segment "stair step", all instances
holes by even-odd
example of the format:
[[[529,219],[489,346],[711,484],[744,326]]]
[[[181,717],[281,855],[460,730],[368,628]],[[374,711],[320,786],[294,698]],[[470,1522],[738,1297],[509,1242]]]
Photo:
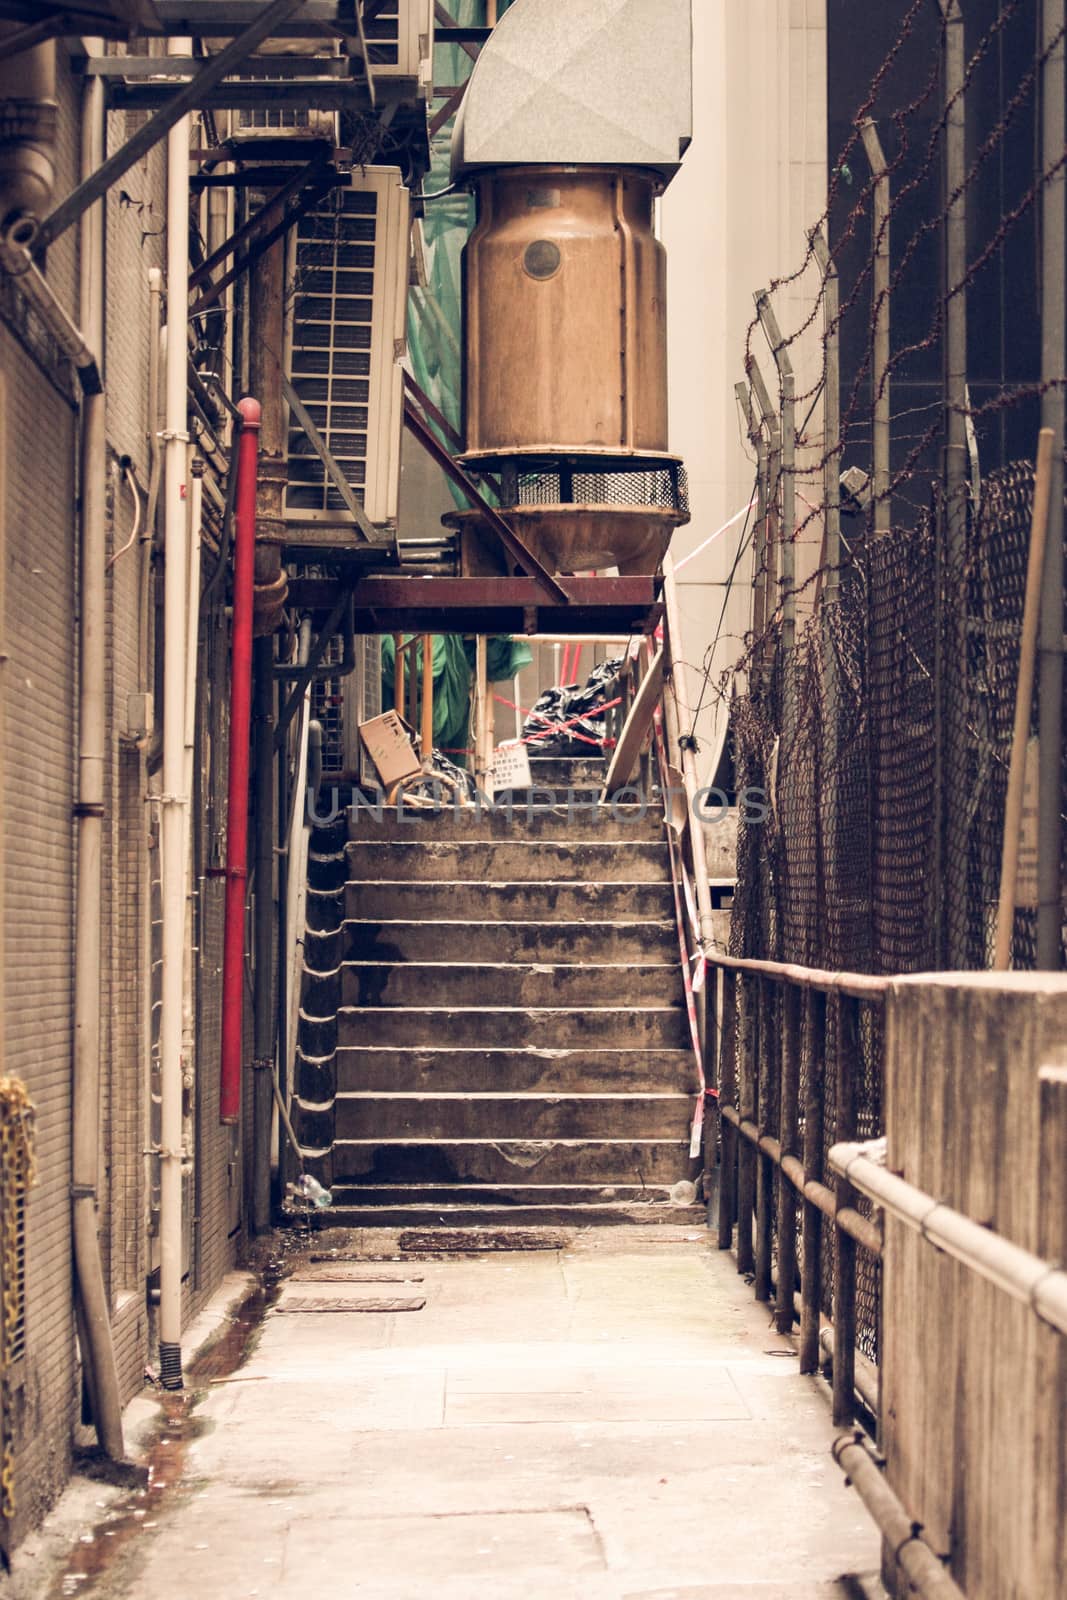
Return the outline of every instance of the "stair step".
[[[343,1048],[321,1062],[298,1056],[296,1083],[300,1093],[310,1100],[326,1100],[335,1092],[486,1092],[593,1093],[612,1090],[640,1092],[690,1088],[695,1068],[691,1049],[612,1050],[470,1049],[404,1049],[362,1045]]]
[[[662,807],[657,803],[641,806],[621,803],[615,806],[580,805],[552,807],[516,799],[511,806],[503,799],[493,809],[447,808],[438,813],[408,809],[399,817],[396,808],[383,808],[380,820],[364,808],[349,814],[349,839],[358,842],[430,842],[525,839],[531,841],[558,839],[571,843],[590,842],[661,842],[664,836]]]
[[[347,962],[330,974],[307,974],[303,1004],[310,1015],[322,1016],[339,1007],[381,1007],[396,1008],[445,1006],[578,1007],[618,1009],[622,1005],[679,1005],[685,999],[679,963],[578,964],[415,962]],[[452,953],[463,946],[452,944]]]
[[[399,1229],[444,1225],[450,1228],[467,1226],[480,1229],[511,1226],[591,1228],[604,1226],[687,1225],[695,1230],[706,1226],[706,1214],[703,1206],[679,1207],[658,1201],[634,1202],[539,1204],[501,1206],[476,1200],[471,1203],[368,1203],[344,1202],[312,1214],[308,1224],[301,1215],[300,1225],[322,1230],[337,1227]]]
[[[674,916],[673,890],[668,882],[537,882],[479,883],[468,881],[399,882],[392,880],[346,885],[344,901],[345,919],[466,920],[503,922],[596,921],[600,922],[667,921]]]
[[[587,1183],[557,1184],[525,1184],[520,1181],[496,1184],[437,1184],[433,1183],[357,1184],[335,1183],[331,1192],[335,1206],[364,1205],[404,1205],[424,1207],[493,1206],[500,1208],[553,1206],[606,1208],[618,1205],[641,1205],[645,1208],[674,1212],[674,1220],[685,1221],[687,1213],[703,1208],[671,1202],[672,1185],[628,1183],[603,1185]]]
[[[456,1140],[465,1139],[521,1140],[650,1139],[684,1140],[688,1137],[693,1115],[693,1098],[685,1093],[545,1096],[533,1094],[397,1094],[344,1094],[321,1109],[296,1100],[293,1105],[295,1130],[301,1145],[316,1149],[333,1140],[392,1139]]]
[[[535,743],[527,747],[530,761],[531,775],[534,785],[544,785],[548,787],[589,786],[602,786],[607,770],[607,764],[602,755],[593,752],[589,757],[540,756],[536,753],[537,747]]]
[[[346,1185],[363,1181],[376,1183],[495,1184],[514,1182],[520,1176],[535,1184],[673,1184],[689,1176],[688,1139],[595,1140],[395,1139],[378,1140],[336,1140],[332,1151],[333,1181]]]
[[[547,881],[589,883],[625,882],[669,883],[670,865],[666,842],[569,842],[554,840],[529,841],[512,839],[496,840],[350,842],[347,848],[348,880],[359,883],[382,878],[392,881],[506,883]]]
[[[305,960],[310,970],[329,971],[344,961],[432,961],[461,950],[470,961],[562,963],[588,960],[604,963],[678,961],[678,935],[673,921],[618,923],[574,922],[569,923],[366,920],[346,921],[340,929],[327,933],[308,932],[305,942]]]
[[[335,1027],[338,1045],[373,1045],[440,1047],[466,1045],[476,1048],[571,1048],[592,1047],[625,1048],[683,1048],[687,1041],[685,1012],[681,1007],[665,1006],[633,1007],[624,1010],[576,1008],[528,1008],[475,1006],[443,1008],[340,1008],[334,1021],[331,1015],[317,1024],[324,1029],[321,1052],[316,1037],[317,1019],[305,1017],[301,1024],[303,1045],[310,1055],[329,1052]]]

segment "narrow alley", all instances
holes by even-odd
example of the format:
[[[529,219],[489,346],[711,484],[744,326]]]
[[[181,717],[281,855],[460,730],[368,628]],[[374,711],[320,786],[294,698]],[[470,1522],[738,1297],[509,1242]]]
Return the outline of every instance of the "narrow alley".
[[[166,1486],[133,1496],[134,1511],[149,1506],[134,1536],[109,1548],[130,1502],[121,1495],[100,1514],[88,1544],[79,1530],[54,1595],[109,1600],[185,1600],[199,1594],[301,1600],[309,1595],[404,1600],[579,1596],[591,1600],[862,1600],[880,1595],[878,1538],[855,1492],[847,1492],[832,1459],[828,1391],[823,1380],[798,1376],[790,1340],[776,1334],[732,1268],[698,1228],[665,1226],[541,1231],[539,1248],[479,1254],[426,1254],[415,1237],[384,1230],[334,1230],[315,1235],[312,1250],[291,1256],[245,1364],[192,1389],[178,1407],[189,1442],[181,1456],[163,1447],[153,1472]],[[138,1437],[173,1441],[176,1429],[160,1420],[174,1401],[134,1401]]]
[[[1067,1600],[1067,0],[0,0],[0,1600]]]

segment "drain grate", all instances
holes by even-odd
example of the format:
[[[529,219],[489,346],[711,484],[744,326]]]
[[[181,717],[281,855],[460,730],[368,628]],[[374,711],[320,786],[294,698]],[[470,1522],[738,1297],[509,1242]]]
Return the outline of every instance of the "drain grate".
[[[403,1231],[399,1237],[399,1247],[403,1252],[429,1254],[470,1254],[495,1251],[513,1251],[560,1250],[570,1246],[572,1235],[568,1231],[556,1229],[522,1228],[492,1228],[471,1227],[458,1229],[424,1229]]]
[[[309,1265],[298,1268],[291,1276],[290,1282],[297,1283],[408,1284],[423,1283],[423,1275],[402,1270],[396,1271],[376,1271],[365,1267],[349,1266],[339,1263],[325,1263],[321,1265]]]
[[[285,1296],[274,1309],[276,1314],[357,1313],[379,1313],[412,1312],[422,1310],[426,1304],[425,1298],[380,1298],[356,1300],[347,1297]]]

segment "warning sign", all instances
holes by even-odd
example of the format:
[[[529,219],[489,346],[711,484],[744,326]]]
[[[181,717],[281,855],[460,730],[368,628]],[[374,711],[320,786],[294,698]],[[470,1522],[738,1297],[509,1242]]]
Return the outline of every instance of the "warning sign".
[[[494,751],[491,769],[491,784],[494,792],[530,788],[533,783],[527,746],[519,742],[499,744]]]

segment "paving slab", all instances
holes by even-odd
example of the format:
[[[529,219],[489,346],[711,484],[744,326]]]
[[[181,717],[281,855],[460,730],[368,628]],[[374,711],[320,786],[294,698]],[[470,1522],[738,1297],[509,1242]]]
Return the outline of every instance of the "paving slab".
[[[693,1600],[876,1600],[879,1540],[860,1503],[832,1462],[828,1396],[821,1380],[799,1376],[792,1342],[774,1332],[729,1258],[714,1251],[704,1228],[577,1230],[559,1249],[418,1259],[420,1311],[370,1316],[359,1311],[288,1315],[268,1309],[255,1350],[240,1369],[213,1381],[188,1405],[189,1441],[177,1474],[114,1561],[51,1593],[130,1600],[240,1600],[244,1597],[433,1600]],[[339,1260],[403,1274],[395,1234],[331,1233]],[[378,1291],[371,1281],[313,1280],[307,1255],[279,1295],[359,1300]]]

